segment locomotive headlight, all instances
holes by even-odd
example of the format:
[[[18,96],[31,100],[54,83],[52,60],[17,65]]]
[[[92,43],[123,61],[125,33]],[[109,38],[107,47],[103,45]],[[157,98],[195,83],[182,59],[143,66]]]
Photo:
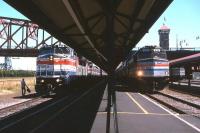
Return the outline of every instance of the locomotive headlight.
[[[143,71],[139,70],[138,72],[137,70],[137,76],[139,77],[143,76]]]
[[[39,82],[44,83],[44,80],[43,79]]]
[[[166,75],[170,74],[166,71],[165,74]]]
[[[50,60],[52,61],[53,60],[53,56],[50,56],[49,59]]]
[[[57,79],[56,80],[57,83],[61,81],[59,78]]]

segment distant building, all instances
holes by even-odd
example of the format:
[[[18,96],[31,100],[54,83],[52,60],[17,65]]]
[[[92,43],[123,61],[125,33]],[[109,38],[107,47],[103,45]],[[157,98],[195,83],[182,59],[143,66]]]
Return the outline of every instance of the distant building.
[[[168,50],[169,48],[169,36],[170,30],[164,23],[162,27],[161,25],[161,27],[158,31],[159,35],[159,43],[160,47],[162,47],[164,49]]]

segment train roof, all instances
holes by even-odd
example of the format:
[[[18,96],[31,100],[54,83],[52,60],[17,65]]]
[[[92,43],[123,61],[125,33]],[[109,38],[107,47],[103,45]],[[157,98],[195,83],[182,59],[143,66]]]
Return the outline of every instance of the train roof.
[[[131,57],[136,55],[144,49],[160,49],[164,51],[164,49],[162,47],[154,45],[149,45],[145,46],[136,51],[131,51],[128,55],[123,62]]]
[[[136,54],[141,51],[145,49],[152,49],[150,50],[155,49],[160,49],[164,51],[164,49],[162,47],[158,46],[154,45],[156,46],[145,46],[141,48],[136,52],[134,53]]]
[[[155,46],[157,45],[151,46],[152,45],[148,46],[145,46],[140,49],[150,49],[161,48],[160,46]]]
[[[64,46],[52,45],[53,46],[48,45],[44,46],[43,46],[38,50],[43,50],[55,48],[71,48],[67,46],[66,45]]]

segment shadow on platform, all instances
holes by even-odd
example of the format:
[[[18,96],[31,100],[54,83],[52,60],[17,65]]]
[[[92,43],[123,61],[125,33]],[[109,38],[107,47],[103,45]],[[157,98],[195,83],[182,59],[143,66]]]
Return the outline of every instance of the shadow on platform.
[[[125,92],[140,93],[152,93],[152,91],[150,90],[140,89],[140,87],[138,87],[137,83],[130,83],[132,84],[128,83],[127,83],[120,82],[116,83],[114,87],[115,89],[115,91],[121,92]]]
[[[95,120],[99,107],[103,97],[104,92],[105,84],[101,85],[99,87],[88,94],[84,95],[82,98],[77,101],[76,100],[67,105],[66,107],[59,110],[58,112],[61,112],[60,115],[56,116],[56,118],[52,119],[49,121],[44,125],[38,129],[37,130],[35,133],[42,133],[46,132],[51,133],[64,133],[62,132],[71,133],[89,133],[92,128],[94,120]]]
[[[27,94],[24,96],[16,96],[12,98],[19,99],[28,99],[37,97],[39,96],[35,93],[29,93],[31,94]]]

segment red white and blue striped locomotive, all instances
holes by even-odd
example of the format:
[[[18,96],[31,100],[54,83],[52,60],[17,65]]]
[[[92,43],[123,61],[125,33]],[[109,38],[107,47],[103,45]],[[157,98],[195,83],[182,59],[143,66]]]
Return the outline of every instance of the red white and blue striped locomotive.
[[[69,84],[71,80],[76,78],[78,76],[96,75],[100,75],[102,74],[100,68],[92,63],[86,60],[85,61],[84,65],[80,65],[79,63],[79,59],[77,55],[74,50],[69,47],[65,46],[59,47],[61,46],[46,46],[39,49],[39,53],[37,59],[36,81],[35,89],[37,93],[54,92],[60,88],[65,87]]]
[[[168,84],[169,76],[169,62],[167,59],[167,55],[165,50],[159,47],[155,46],[145,46],[137,51],[136,53],[132,54],[123,62],[121,64],[118,68],[116,74],[117,72],[117,76],[124,79],[128,81],[139,91],[149,91],[162,90]]]

